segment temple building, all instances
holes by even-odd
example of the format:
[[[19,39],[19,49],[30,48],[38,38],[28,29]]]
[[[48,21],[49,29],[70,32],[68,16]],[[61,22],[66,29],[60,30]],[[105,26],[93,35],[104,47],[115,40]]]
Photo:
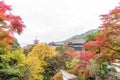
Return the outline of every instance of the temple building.
[[[39,41],[36,36],[36,39],[34,41],[34,45],[40,44],[39,43]]]
[[[66,43],[68,47],[72,47],[73,48],[77,51],[79,50],[80,52],[82,49],[83,45],[85,42],[85,40],[80,38],[78,38],[70,40]]]

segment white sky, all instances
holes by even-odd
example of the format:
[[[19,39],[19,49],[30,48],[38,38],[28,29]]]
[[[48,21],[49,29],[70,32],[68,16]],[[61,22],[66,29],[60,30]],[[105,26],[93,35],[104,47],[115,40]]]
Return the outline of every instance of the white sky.
[[[18,36],[17,34],[16,36],[20,44],[23,45],[31,43],[33,43],[33,40],[37,37],[39,40],[39,42],[44,42],[59,41],[66,40],[66,39],[71,37],[74,35],[83,33],[91,29],[94,29],[98,27],[101,23],[99,15],[108,13],[108,12],[116,6],[117,6],[120,1],[120,0],[4,0],[7,4],[12,5],[13,10],[12,12],[17,15],[20,15],[22,18],[26,26],[26,28],[22,34]]]

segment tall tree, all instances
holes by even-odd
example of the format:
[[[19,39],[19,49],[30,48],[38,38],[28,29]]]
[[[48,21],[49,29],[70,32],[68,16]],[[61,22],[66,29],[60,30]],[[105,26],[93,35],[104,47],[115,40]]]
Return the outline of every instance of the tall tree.
[[[21,18],[20,17],[20,16],[13,15],[11,12],[12,10],[11,6],[5,4],[4,1],[0,1],[0,44],[1,42],[5,44],[6,42],[9,46],[13,41],[13,33],[21,34],[23,30],[23,29],[25,26],[23,23]]]
[[[12,14],[11,12],[12,10],[11,6],[5,4],[4,1],[0,1],[0,80],[20,80],[20,77],[22,73],[21,74],[21,69],[24,65],[25,59],[24,53],[23,55],[22,51],[19,50],[18,52],[18,50],[14,51],[13,50],[9,51],[8,49],[11,49],[11,44],[12,46],[13,40],[14,38],[13,33],[21,34],[23,30],[23,29],[25,26],[22,21],[20,17]]]
[[[91,52],[95,54],[98,53],[100,53],[100,56],[98,57],[105,57],[102,59],[106,59],[111,61],[117,58],[118,58],[118,57],[120,50],[120,6],[118,6],[116,7],[107,14],[103,15],[101,15],[102,18],[101,19],[103,22],[104,23],[100,26],[101,30],[101,34],[97,35],[95,38],[96,40],[95,41],[91,41],[85,44],[84,47],[86,49],[90,47],[92,47],[90,51]]]
[[[31,73],[29,75],[29,79],[27,80],[43,80],[43,74],[45,69],[43,68],[47,65],[47,61],[46,63],[45,60],[46,58],[50,58],[55,55],[55,51],[50,47],[48,45],[42,44],[37,44],[39,45],[35,45],[30,53],[28,53],[27,58],[27,60],[29,64],[28,63],[29,67],[28,70],[29,68],[28,73]]]
[[[83,70],[81,70],[85,73],[86,73],[86,69],[89,73],[89,70],[87,70],[87,66],[90,66],[91,64],[91,62],[89,61],[93,60],[91,59],[96,60],[97,64],[100,64],[101,67],[104,63],[104,62],[108,62],[113,61],[116,59],[119,59],[120,49],[120,6],[118,6],[116,7],[107,14],[103,15],[101,15],[101,19],[103,22],[100,26],[101,33],[95,36],[93,41],[88,41],[88,42],[84,44],[83,49],[81,53],[80,58],[82,62],[81,63],[83,64],[80,64],[76,67],[75,67],[78,71],[78,68],[80,72],[82,67]],[[102,70],[104,70],[103,68]]]

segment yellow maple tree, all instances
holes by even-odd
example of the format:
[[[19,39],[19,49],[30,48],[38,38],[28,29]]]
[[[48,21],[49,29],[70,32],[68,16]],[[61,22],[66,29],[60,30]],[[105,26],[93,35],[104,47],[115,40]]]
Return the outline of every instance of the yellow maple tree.
[[[46,57],[47,58],[50,58],[55,55],[55,51],[49,46],[44,44],[37,44],[39,45],[35,45],[30,53],[28,53],[27,59],[29,66],[29,80],[43,80],[44,67],[47,66],[47,62],[45,62]]]

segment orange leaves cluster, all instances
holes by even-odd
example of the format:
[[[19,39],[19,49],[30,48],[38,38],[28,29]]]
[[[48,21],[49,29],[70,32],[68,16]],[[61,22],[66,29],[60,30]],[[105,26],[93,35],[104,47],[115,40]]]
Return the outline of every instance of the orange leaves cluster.
[[[8,31],[3,31],[2,27],[1,29],[0,27],[0,41],[4,41],[8,43],[12,43],[13,39],[13,38]]]
[[[12,49],[11,46],[11,45],[13,41],[13,36],[10,35],[9,31],[4,31],[0,26],[0,46],[1,44],[0,48],[3,48],[4,45],[4,48],[11,49]],[[6,46],[6,47],[5,48],[5,46]]]
[[[68,49],[63,52],[69,55],[74,59],[77,58],[77,53],[72,49],[70,48]]]
[[[110,42],[109,43],[109,38],[108,37],[104,37],[106,36],[102,33],[96,36],[95,37],[95,41],[90,41],[84,44],[83,48],[85,49],[90,48],[90,52],[94,53],[102,46],[107,46]]]

